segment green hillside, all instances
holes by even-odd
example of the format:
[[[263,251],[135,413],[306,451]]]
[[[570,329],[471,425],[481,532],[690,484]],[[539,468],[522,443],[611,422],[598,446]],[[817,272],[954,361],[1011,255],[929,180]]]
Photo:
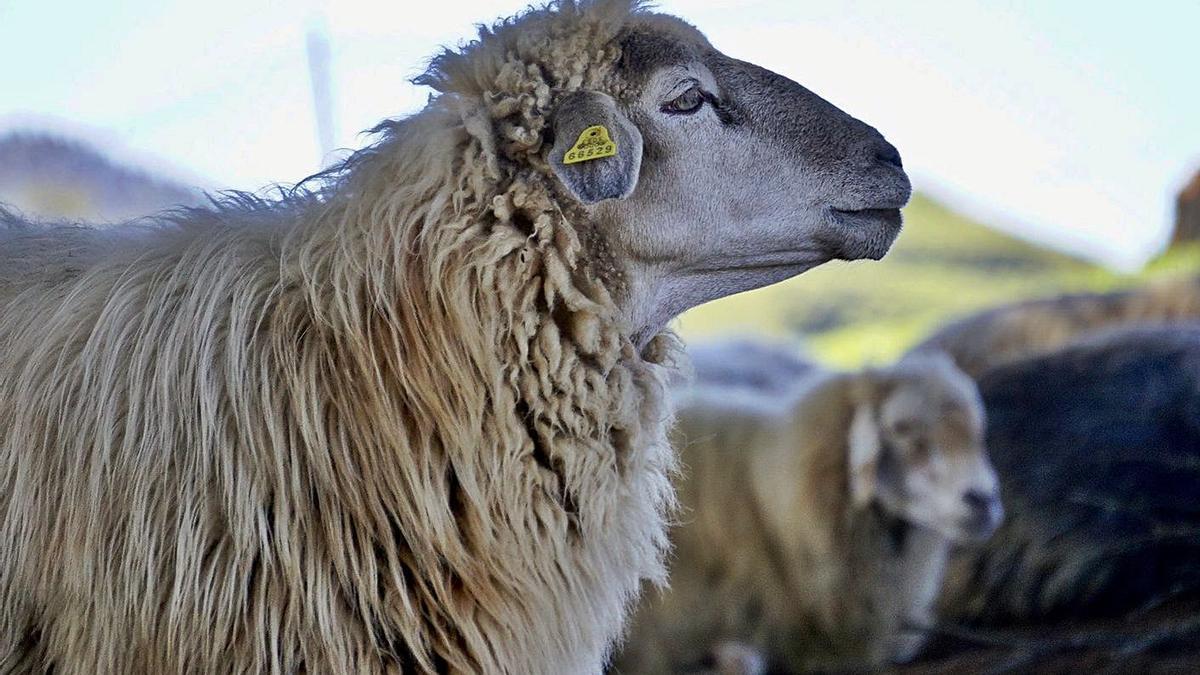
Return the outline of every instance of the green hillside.
[[[685,313],[677,327],[685,338],[698,339],[729,334],[755,334],[802,338],[815,356],[844,367],[891,360],[944,321],[979,309],[1016,300],[1081,290],[1102,290],[1136,283],[1145,277],[1200,269],[1200,250],[1173,252],[1137,275],[1124,275],[1004,234],[969,219],[924,196],[917,194],[905,211],[905,229],[884,261],[834,262],[777,285],[710,303]]]

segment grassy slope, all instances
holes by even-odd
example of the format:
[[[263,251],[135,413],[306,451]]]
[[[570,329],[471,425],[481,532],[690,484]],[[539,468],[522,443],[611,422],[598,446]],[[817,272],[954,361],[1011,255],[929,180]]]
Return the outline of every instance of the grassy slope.
[[[882,262],[831,263],[784,283],[714,302],[689,311],[679,320],[678,329],[689,340],[729,334],[764,334],[780,337],[802,337],[814,355],[834,364],[847,366],[890,360],[946,320],[996,304],[1072,291],[1100,290],[1133,284],[1145,277],[1200,269],[1200,250],[1175,252],[1154,263],[1141,275],[1123,275],[1009,236],[972,221],[919,194],[905,210],[906,226],[892,251]]]

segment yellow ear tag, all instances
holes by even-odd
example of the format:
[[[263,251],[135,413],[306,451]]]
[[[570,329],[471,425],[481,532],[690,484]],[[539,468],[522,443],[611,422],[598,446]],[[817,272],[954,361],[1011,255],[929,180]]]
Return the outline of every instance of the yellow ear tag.
[[[617,147],[614,141],[610,138],[608,130],[603,125],[594,125],[585,129],[572,147],[565,155],[563,159],[563,164],[571,164],[617,155]]]

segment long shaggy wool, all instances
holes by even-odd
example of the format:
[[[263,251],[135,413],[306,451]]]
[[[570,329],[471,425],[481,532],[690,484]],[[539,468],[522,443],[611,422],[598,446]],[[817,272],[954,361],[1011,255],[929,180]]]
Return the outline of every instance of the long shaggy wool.
[[[612,39],[632,7],[630,0],[596,0],[535,11],[482,32],[478,42],[438,58],[421,81],[441,91],[421,114],[379,127],[380,140],[335,170],[273,201],[232,194],[207,209],[185,210],[151,223],[106,231],[29,225],[0,213],[0,671],[74,673],[369,673],[435,669],[463,672],[586,672],[600,669],[642,579],[661,579],[672,457],[665,439],[664,364],[676,350],[668,333],[637,349],[618,320],[613,290],[594,264],[598,240],[579,210],[564,201],[539,154],[547,115],[560,95],[585,87],[610,88],[618,52]]]

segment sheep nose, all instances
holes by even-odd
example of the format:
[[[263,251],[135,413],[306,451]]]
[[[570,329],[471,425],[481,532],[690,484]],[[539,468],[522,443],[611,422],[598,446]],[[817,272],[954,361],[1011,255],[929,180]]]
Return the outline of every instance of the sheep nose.
[[[979,539],[983,539],[991,535],[999,526],[1003,519],[1004,511],[1001,500],[998,494],[994,492],[985,492],[972,489],[964,494],[963,499],[968,509],[964,528],[969,536]]]
[[[875,151],[875,158],[881,162],[899,168],[903,168],[901,156],[895,146],[885,140],[881,140]]]

